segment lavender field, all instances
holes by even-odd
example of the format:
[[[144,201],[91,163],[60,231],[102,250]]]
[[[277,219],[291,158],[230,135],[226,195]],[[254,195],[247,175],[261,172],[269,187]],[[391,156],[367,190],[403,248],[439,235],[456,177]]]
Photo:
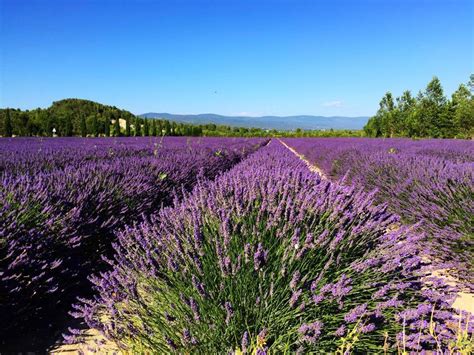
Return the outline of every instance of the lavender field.
[[[472,349],[474,326],[473,311],[474,142],[462,140],[429,140],[334,138],[265,139],[261,138],[137,138],[17,138],[0,140],[0,315],[0,352],[50,351],[66,344],[85,344],[85,331],[93,329],[101,336],[92,344],[86,344],[86,351],[101,351],[102,342],[112,343],[117,353],[223,353],[246,354],[292,353],[405,353],[429,350],[440,353],[469,353]]]

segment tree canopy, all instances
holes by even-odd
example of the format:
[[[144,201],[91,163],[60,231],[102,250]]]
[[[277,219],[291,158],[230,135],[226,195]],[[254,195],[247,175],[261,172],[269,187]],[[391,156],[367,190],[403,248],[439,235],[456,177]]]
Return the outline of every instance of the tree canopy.
[[[452,94],[451,99],[446,98],[440,81],[436,76],[429,82],[425,90],[419,92],[416,98],[407,90],[394,100],[392,93],[387,92],[380,102],[376,115],[370,118],[364,129],[366,135],[373,137],[421,137],[444,138],[472,138],[474,134],[474,75],[471,75],[469,83],[460,85],[458,89]]]

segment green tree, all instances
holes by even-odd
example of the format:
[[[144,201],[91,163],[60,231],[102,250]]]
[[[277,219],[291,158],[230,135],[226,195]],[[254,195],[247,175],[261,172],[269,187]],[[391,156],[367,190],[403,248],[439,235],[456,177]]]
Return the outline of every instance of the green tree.
[[[114,123],[114,133],[113,131],[114,136],[119,137],[121,133],[120,130],[120,118],[118,117],[116,117]]]
[[[164,123],[164,127],[165,133],[163,133],[167,136],[171,135],[171,126],[169,121],[167,120],[165,120]]]
[[[87,129],[85,115],[83,114],[81,114],[80,119],[80,133],[82,137],[86,137],[87,135]]]
[[[45,117],[45,127],[46,135],[51,137],[53,134],[53,129],[54,127],[53,120],[49,113],[47,111]]]
[[[153,136],[157,136],[157,127],[156,120],[154,119],[152,119],[151,124],[151,135]]]
[[[20,112],[19,115],[19,122],[20,126],[18,130],[19,131],[19,135],[24,136],[29,136],[28,131],[29,115],[28,111],[24,112]]]
[[[397,98],[398,119],[396,121],[396,125],[395,129],[397,134],[403,136],[412,136],[415,127],[414,120],[414,113],[416,105],[416,99],[412,96],[410,91],[406,89],[403,93],[401,97]]]
[[[144,132],[144,136],[149,136],[150,134],[149,127],[149,123],[148,119],[145,118],[144,121],[144,126],[143,128]]]
[[[378,114],[379,114],[381,122],[381,127],[382,135],[386,137],[393,137],[395,131],[397,114],[394,100],[391,92],[387,92],[380,102]]]
[[[109,117],[106,116],[105,118],[104,127],[104,132],[106,137],[110,137],[110,121]]]
[[[73,136],[73,127],[72,122],[70,117],[66,117],[65,120],[64,135],[68,137]]]
[[[420,94],[418,100],[420,105],[418,113],[419,113],[418,119],[420,124],[420,137],[442,137],[445,129],[450,123],[446,121],[448,117],[445,113],[447,108],[446,104],[446,100],[440,80],[436,77],[434,77],[428,84],[424,92]]]
[[[159,136],[163,135],[163,124],[162,120],[158,120],[157,123],[157,132]]]
[[[471,138],[474,134],[474,95],[465,85],[461,84],[457,90],[453,93],[451,103],[453,117],[453,121],[455,129],[455,135],[464,138]]]
[[[374,116],[369,119],[367,123],[363,128],[366,135],[370,137],[379,137],[382,135],[381,124],[380,118],[378,116]]]
[[[92,133],[94,137],[98,137],[99,132],[98,121],[97,114],[94,114],[92,117]]]
[[[141,133],[141,121],[139,117],[137,116],[135,120],[135,136],[139,136],[143,135]]]
[[[126,119],[126,130],[125,135],[128,137],[132,136],[131,135],[131,127],[130,118],[127,114]]]
[[[5,116],[4,131],[6,137],[12,137],[13,133],[13,128],[11,120],[10,109],[7,109],[6,112]]]

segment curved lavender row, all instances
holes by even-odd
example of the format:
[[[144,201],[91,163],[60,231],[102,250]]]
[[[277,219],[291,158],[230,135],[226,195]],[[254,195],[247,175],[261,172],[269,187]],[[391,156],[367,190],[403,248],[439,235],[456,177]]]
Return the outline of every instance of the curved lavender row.
[[[42,150],[36,153],[32,140],[25,139],[12,142],[10,149],[20,155],[24,152],[29,152],[20,163],[13,162],[9,165],[23,168],[1,173],[0,204],[0,292],[1,296],[0,309],[2,316],[0,331],[4,342],[8,337],[7,329],[16,334],[36,322],[54,323],[54,316],[60,308],[68,308],[77,295],[89,294],[87,276],[103,267],[101,257],[110,253],[114,230],[128,223],[140,220],[142,214],[149,214],[172,202],[174,194],[192,188],[198,178],[211,178],[228,169],[266,141],[262,140],[204,140],[188,142],[184,139],[168,139],[163,142],[163,148],[154,144],[160,140],[135,139],[132,146],[129,139],[121,141],[124,145],[111,141],[96,139],[76,146],[76,140],[46,140],[41,143]],[[52,152],[56,153],[51,161],[44,159]],[[25,166],[28,173],[19,173]]]
[[[73,314],[132,352],[182,352],[213,353],[240,350],[245,351],[334,351],[356,328],[360,338],[355,351],[383,351],[384,335],[388,331],[388,345],[393,346],[405,327],[407,348],[434,348],[434,340],[429,334],[429,318],[434,309],[435,328],[441,342],[446,342],[454,336],[448,325],[454,316],[449,311],[454,292],[440,280],[432,278],[430,287],[422,279],[429,272],[420,255],[424,237],[405,228],[386,232],[398,217],[387,212],[385,206],[373,206],[373,197],[355,189],[322,180],[278,142],[273,141],[211,183],[199,183],[192,193],[174,207],[163,209],[149,221],[125,229],[118,236],[111,270],[92,278],[98,295],[92,300],[82,299]],[[69,341],[75,341],[73,329],[72,334],[64,337]]]
[[[474,244],[474,147],[473,141],[451,140],[428,140],[416,141],[405,139],[350,139],[333,138],[329,139],[286,139],[285,142],[302,154],[311,162],[319,166],[327,174],[335,179],[342,179],[368,191],[377,190],[376,203],[388,203],[390,210],[400,215],[405,223],[420,223],[420,228],[431,235],[432,248],[428,251],[434,258],[450,262],[451,266],[455,265],[465,279],[465,285],[474,290],[472,268]]]

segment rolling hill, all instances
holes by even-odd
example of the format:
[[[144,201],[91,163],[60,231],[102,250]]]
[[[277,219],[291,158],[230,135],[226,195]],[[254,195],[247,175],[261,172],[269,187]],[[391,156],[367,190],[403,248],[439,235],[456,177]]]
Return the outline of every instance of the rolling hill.
[[[264,116],[260,117],[238,116],[226,116],[214,114],[199,114],[193,115],[181,114],[159,113],[150,112],[139,116],[149,118],[158,118],[181,122],[197,124],[206,124],[213,123],[218,125],[222,125],[242,127],[253,127],[266,129],[289,130],[293,130],[297,128],[306,129],[350,129],[355,130],[362,129],[367,122],[369,117],[362,116],[356,117],[330,116],[332,117],[306,115],[290,116]]]

